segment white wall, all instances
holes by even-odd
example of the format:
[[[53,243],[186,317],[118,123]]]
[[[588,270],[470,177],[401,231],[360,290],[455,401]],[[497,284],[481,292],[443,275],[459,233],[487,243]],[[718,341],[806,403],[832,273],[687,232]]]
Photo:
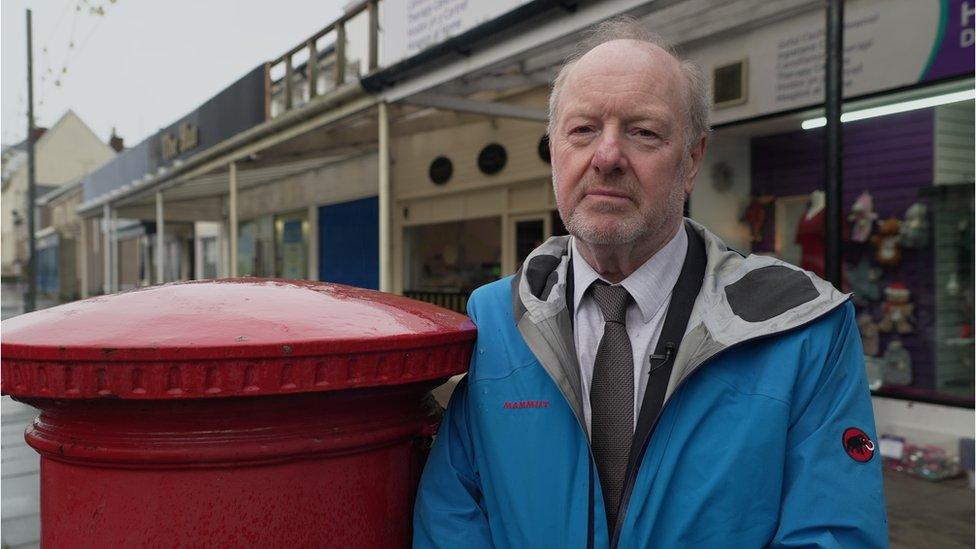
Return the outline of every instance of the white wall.
[[[691,217],[704,225],[721,238],[731,247],[742,253],[747,254],[751,251],[751,244],[747,225],[739,220],[750,199],[750,179],[751,175],[750,142],[748,136],[723,136],[721,132],[716,132],[708,143],[691,198],[690,207]],[[714,166],[722,161],[732,169],[732,187],[723,192],[717,192],[713,184],[714,174]]]
[[[903,436],[914,444],[933,444],[941,446],[952,455],[958,455],[958,439],[962,437],[974,438],[974,423],[976,415],[972,409],[960,408],[878,397],[872,399],[878,435],[889,434]]]

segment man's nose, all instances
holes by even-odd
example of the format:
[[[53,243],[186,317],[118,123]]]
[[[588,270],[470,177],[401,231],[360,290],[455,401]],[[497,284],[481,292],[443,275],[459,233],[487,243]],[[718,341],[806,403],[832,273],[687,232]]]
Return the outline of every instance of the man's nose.
[[[618,133],[607,128],[601,135],[595,152],[592,161],[592,167],[598,173],[605,176],[622,174],[626,172],[628,168],[628,160],[622,148],[621,138]]]

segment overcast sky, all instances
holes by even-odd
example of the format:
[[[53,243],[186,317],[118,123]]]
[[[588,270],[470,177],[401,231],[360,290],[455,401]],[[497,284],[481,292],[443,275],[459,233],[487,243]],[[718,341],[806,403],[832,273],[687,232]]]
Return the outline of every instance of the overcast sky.
[[[35,124],[50,127],[70,108],[102,138],[107,140],[113,127],[129,147],[192,110],[256,66],[278,56],[334,20],[348,0],[14,0],[0,1],[2,72],[0,98],[2,105],[2,142],[7,145],[22,140],[26,134],[26,34],[25,9],[33,10]]]

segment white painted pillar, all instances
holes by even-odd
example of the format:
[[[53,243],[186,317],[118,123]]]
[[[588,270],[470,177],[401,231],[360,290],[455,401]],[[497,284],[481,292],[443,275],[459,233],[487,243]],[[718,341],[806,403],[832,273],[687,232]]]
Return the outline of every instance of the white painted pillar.
[[[160,284],[165,282],[164,278],[165,274],[165,236],[163,195],[161,191],[157,191],[155,196],[156,216],[156,242],[155,248],[156,278],[155,283]]]
[[[229,238],[228,226],[227,222],[222,221],[219,225],[218,244],[219,255],[218,272],[218,278],[225,278],[230,276],[229,259],[229,246],[228,242]]]
[[[103,205],[102,225],[103,247],[103,294],[107,294],[111,293],[112,284],[111,283],[111,269],[112,265],[111,252],[111,206],[107,203]]]
[[[78,252],[78,264],[80,279],[80,296],[83,300],[88,297],[88,283],[89,279],[88,274],[88,228],[91,220],[87,218],[81,218],[80,224],[79,244],[77,248]]]
[[[229,164],[229,211],[230,251],[230,277],[238,277],[238,234],[237,193],[237,170],[235,161]]]
[[[392,238],[390,208],[391,210],[390,149],[389,122],[388,104],[382,101],[378,106],[378,122],[379,198],[379,290],[387,292],[392,291],[392,257],[391,250]]]

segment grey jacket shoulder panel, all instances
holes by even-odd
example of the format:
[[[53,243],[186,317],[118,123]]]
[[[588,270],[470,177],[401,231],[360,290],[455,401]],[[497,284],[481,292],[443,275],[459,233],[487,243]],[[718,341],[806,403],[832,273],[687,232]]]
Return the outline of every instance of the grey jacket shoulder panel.
[[[725,287],[726,298],[734,314],[749,322],[760,322],[768,320],[800,305],[816,299],[819,295],[811,280],[801,272],[782,265],[769,265],[749,272],[741,279]]]
[[[698,223],[686,219],[686,223],[699,232],[705,241],[708,260],[705,278],[686,330],[686,335],[677,353],[667,393],[668,398],[683,379],[710,358],[730,347],[747,341],[792,330],[814,321],[846,303],[850,296],[841,292],[812,273],[769,256],[751,255],[745,257],[729,248],[718,238]]]

